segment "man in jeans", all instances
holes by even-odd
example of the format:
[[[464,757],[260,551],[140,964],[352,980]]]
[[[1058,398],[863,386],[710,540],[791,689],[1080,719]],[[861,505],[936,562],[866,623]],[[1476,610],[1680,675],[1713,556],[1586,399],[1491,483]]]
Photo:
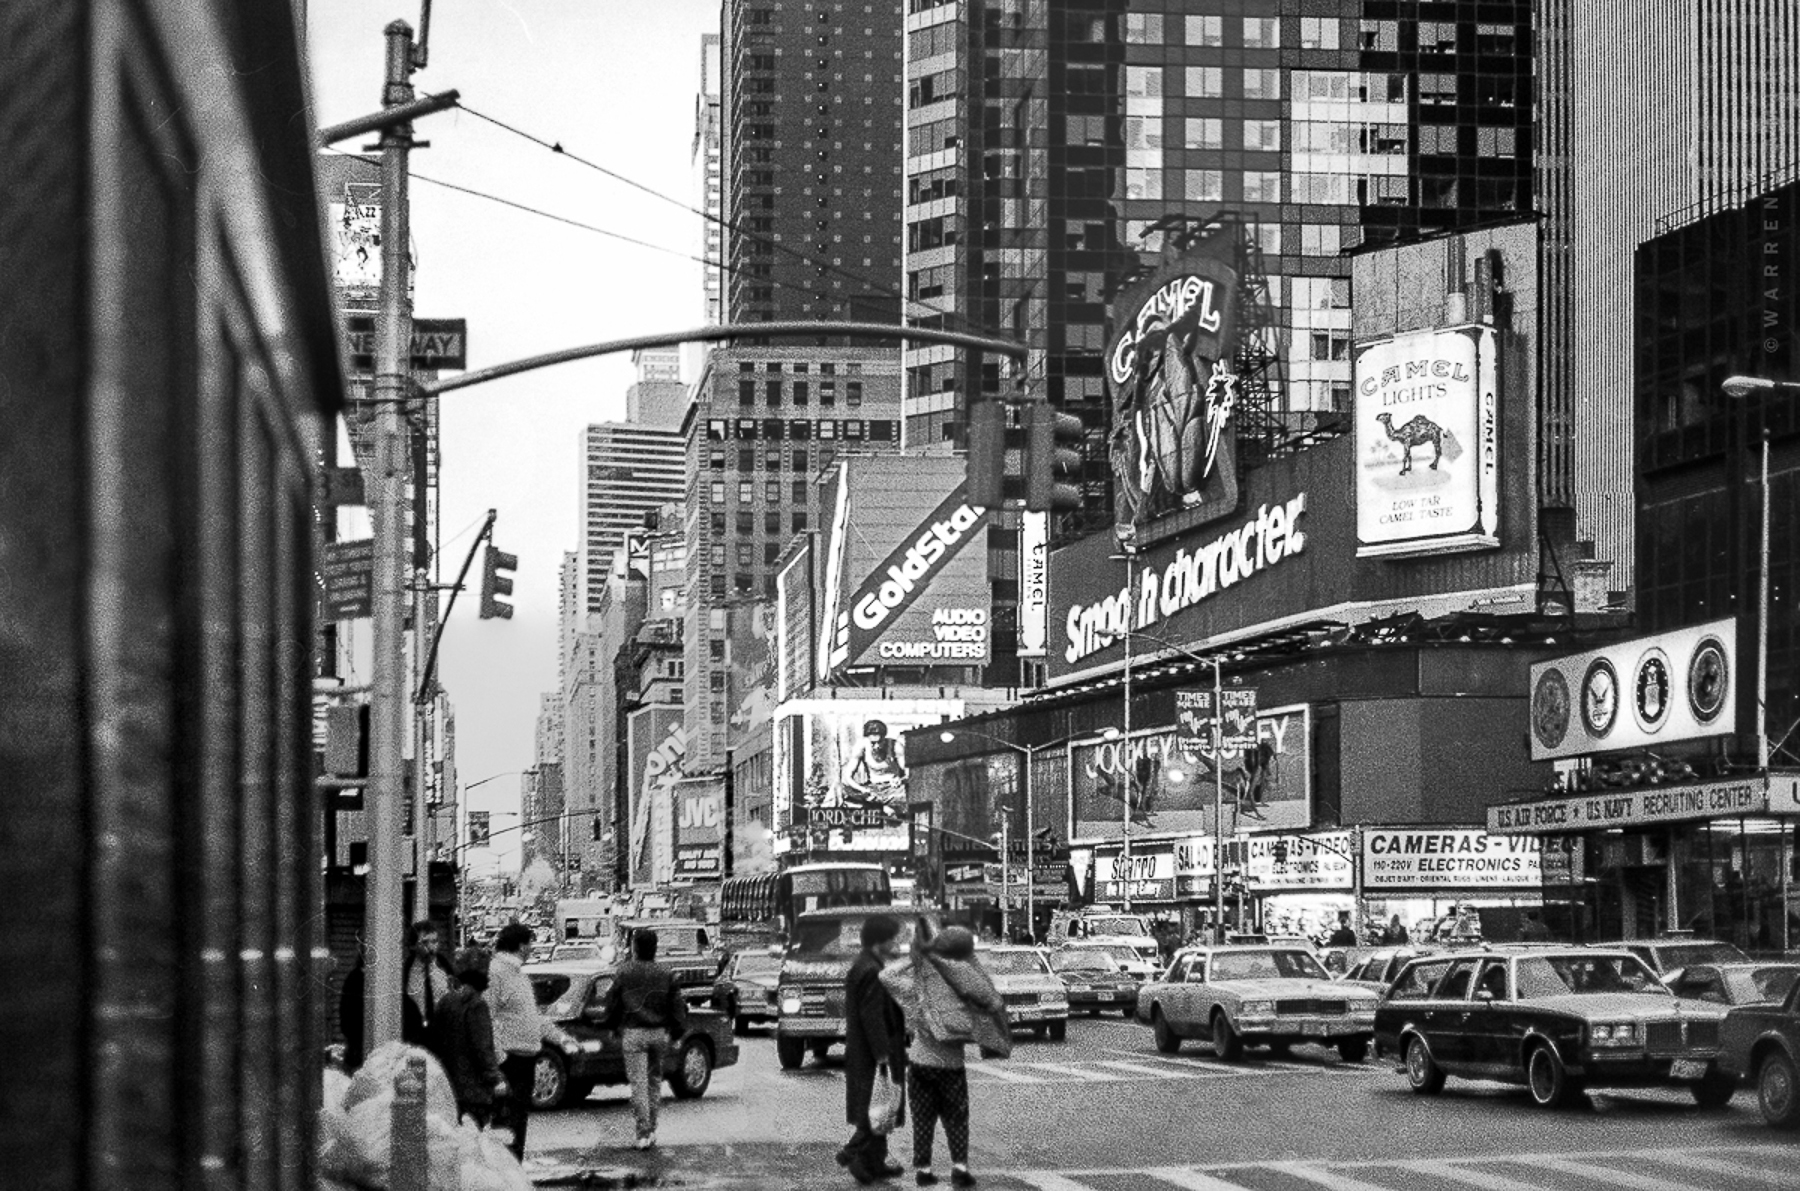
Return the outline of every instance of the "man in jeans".
[[[621,1046],[629,1080],[636,1126],[635,1148],[642,1150],[654,1147],[658,1107],[664,1066],[670,1043],[685,1033],[688,1012],[671,972],[655,962],[657,938],[652,930],[640,929],[632,936],[633,958],[620,965],[606,999],[605,1025],[621,1030]]]
[[[487,997],[492,1016],[493,1034],[500,1070],[509,1090],[506,1109],[512,1132],[511,1150],[516,1158],[523,1160],[538,1055],[542,1045],[543,1023],[529,978],[522,971],[524,955],[535,935],[531,927],[514,921],[501,929],[495,940],[495,953],[490,967]]]

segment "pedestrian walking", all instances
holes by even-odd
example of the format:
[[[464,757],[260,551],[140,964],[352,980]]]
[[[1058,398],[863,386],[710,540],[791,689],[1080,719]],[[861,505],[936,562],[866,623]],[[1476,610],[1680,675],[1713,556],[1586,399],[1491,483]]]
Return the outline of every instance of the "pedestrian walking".
[[[422,919],[409,929],[409,950],[403,966],[402,1041],[436,1051],[437,1047],[433,1021],[438,1001],[454,984],[454,978],[439,949],[440,935],[436,923]]]
[[[1526,912],[1525,919],[1519,929],[1518,936],[1519,942],[1550,942],[1551,935],[1538,910],[1532,909]]]
[[[544,1026],[529,979],[521,969],[535,934],[531,927],[514,921],[501,929],[495,939],[495,953],[490,967],[487,997],[493,1020],[494,1041],[499,1067],[507,1088],[504,1104],[505,1118],[513,1136],[509,1147],[517,1159],[523,1161],[538,1054],[542,1046]]]
[[[658,1110],[665,1064],[671,1043],[687,1030],[687,1009],[670,970],[655,962],[658,938],[653,930],[639,928],[631,937],[633,958],[620,965],[607,996],[604,1020],[607,1027],[618,1029],[630,1087],[636,1128],[635,1149],[648,1149],[655,1146]]]
[[[456,1099],[459,1115],[484,1128],[491,1122],[496,1094],[503,1082],[494,1041],[491,1012],[483,994],[489,986],[489,957],[481,947],[470,946],[457,953],[453,967],[457,983],[438,1000],[434,1023],[439,1045],[439,1055]]]
[[[952,1164],[949,1181],[956,1187],[974,1186],[977,1181],[969,1168],[969,1101],[964,1049],[971,1042],[1003,1053],[1011,1044],[1002,998],[975,956],[975,937],[963,927],[946,927],[934,939],[915,941],[913,963],[890,966],[880,978],[904,1010],[912,1041],[907,1049],[909,1098],[912,1115],[915,1180],[919,1187],[936,1185],[940,1180],[932,1170],[936,1128],[942,1122]]]
[[[846,1120],[855,1130],[836,1158],[861,1185],[899,1174],[903,1168],[889,1161],[886,1135],[875,1133],[870,1120],[870,1108],[878,1072],[885,1071],[894,1083],[903,1084],[906,1064],[905,1020],[900,1008],[879,979],[882,971],[898,954],[901,922],[890,914],[872,914],[862,923],[860,939],[862,948],[846,979],[846,1033],[845,1052]]]

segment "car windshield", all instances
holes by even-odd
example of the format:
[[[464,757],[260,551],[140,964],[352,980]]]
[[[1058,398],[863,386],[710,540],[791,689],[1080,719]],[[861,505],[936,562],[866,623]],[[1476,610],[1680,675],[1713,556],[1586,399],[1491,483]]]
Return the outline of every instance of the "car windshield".
[[[1046,973],[1047,969],[1043,958],[1035,952],[1025,951],[1009,952],[989,952],[982,956],[982,962],[991,975],[1033,975]]]
[[[1330,979],[1329,974],[1313,955],[1299,950],[1275,950],[1252,952],[1223,952],[1213,956],[1211,978],[1213,982],[1250,979],[1298,978]]]
[[[1633,956],[1600,956],[1571,954],[1521,958],[1517,963],[1516,976],[1517,995],[1520,1001],[1580,993],[1669,993],[1642,961]]]
[[[738,977],[775,976],[780,972],[781,961],[779,957],[762,954],[745,954],[738,957],[735,972]]]
[[[1703,964],[1719,964],[1750,961],[1750,957],[1734,945],[1721,942],[1698,943],[1658,944],[1654,947],[1664,969],[1668,970]]]
[[[574,1017],[580,1012],[589,987],[586,979],[559,974],[546,973],[535,975],[531,978],[535,999],[543,1016],[552,1020],[566,1020]],[[596,997],[603,996],[610,987],[611,976],[600,978],[594,985]]]
[[[1081,919],[1086,934],[1090,936],[1147,936],[1149,932],[1140,918],[1120,916],[1116,917],[1092,916]]]
[[[1800,966],[1780,965],[1736,971],[1726,974],[1732,993],[1730,1000],[1734,1004],[1771,1003],[1783,1001],[1800,976]]]
[[[556,946],[552,953],[551,958],[556,961],[600,959],[600,949],[599,944],[566,944]]]
[[[1110,956],[1102,952],[1085,951],[1060,954],[1052,957],[1052,968],[1064,971],[1091,971],[1112,973],[1118,970],[1118,965]]]
[[[826,957],[852,957],[861,951],[860,937],[864,919],[861,915],[841,918],[835,917],[809,920],[803,917],[797,923],[791,950],[801,954]],[[912,922],[902,918],[899,941],[903,949],[910,945]]]

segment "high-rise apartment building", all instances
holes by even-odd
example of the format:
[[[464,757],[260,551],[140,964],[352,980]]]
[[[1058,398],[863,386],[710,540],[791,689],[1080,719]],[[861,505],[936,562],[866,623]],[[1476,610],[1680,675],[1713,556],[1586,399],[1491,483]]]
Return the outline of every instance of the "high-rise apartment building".
[[[683,495],[685,450],[679,429],[630,423],[607,423],[587,426],[583,433],[584,478],[582,487],[583,571],[586,609],[595,611],[615,552],[623,545],[626,531],[642,525],[646,514]]]
[[[716,350],[699,382],[686,431],[687,605],[684,632],[689,772],[706,773],[723,761],[727,713],[727,603],[773,597],[777,561],[792,538],[818,528],[820,511],[817,477],[844,452],[895,453],[900,447],[901,388],[897,352],[885,349],[745,347]]]
[[[631,424],[678,430],[685,412],[689,391],[682,379],[682,361],[680,348],[658,348],[633,350],[632,361],[638,372],[638,380],[628,387],[626,394],[626,421]]]
[[[1669,228],[1729,208],[1800,175],[1800,8],[1789,0],[1546,0],[1540,6],[1540,209],[1544,212],[1543,409],[1546,503],[1570,509],[1578,537],[1593,541],[1595,558],[1613,563],[1612,586],[1629,587],[1633,545],[1633,255],[1639,245]]]
[[[1083,487],[1091,510],[1105,518],[1110,482],[1101,360],[1109,297],[1162,244],[1165,221],[1240,220],[1265,275],[1283,369],[1273,397],[1294,433],[1315,430],[1346,408],[1350,382],[1350,249],[1514,216],[1532,207],[1532,4],[1510,0],[1482,6],[1366,0],[1197,0],[1120,3],[1077,0],[1054,6],[1022,0],[913,1],[907,21],[906,285],[912,319],[972,324],[1022,338],[1030,347],[1028,385],[1087,422],[1090,433]],[[908,448],[961,440],[965,408],[978,382],[992,393],[1012,384],[991,363],[980,382],[962,350],[916,348],[908,352],[907,433]]]
[[[729,0],[723,5],[721,113],[725,141],[723,198],[734,229],[726,246],[730,267],[725,283],[728,322],[785,319],[896,320],[899,312],[902,89],[901,72],[903,5],[897,0],[855,5],[823,0]]]

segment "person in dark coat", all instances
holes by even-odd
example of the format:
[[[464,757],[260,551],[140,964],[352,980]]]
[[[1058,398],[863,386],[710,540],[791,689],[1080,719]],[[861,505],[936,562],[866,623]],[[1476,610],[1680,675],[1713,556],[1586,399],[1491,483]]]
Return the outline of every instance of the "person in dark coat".
[[[489,956],[480,947],[469,947],[456,955],[454,970],[458,983],[439,998],[433,1020],[438,1042],[437,1051],[456,1098],[459,1114],[485,1128],[491,1121],[496,1091],[503,1084],[493,1034],[491,1012],[484,997],[489,981]]]
[[[902,1168],[888,1159],[887,1137],[871,1130],[869,1114],[878,1069],[885,1067],[892,1081],[903,1086],[906,1060],[905,1020],[901,1009],[878,978],[886,965],[898,955],[901,922],[890,914],[874,914],[861,926],[861,950],[846,979],[846,1035],[845,1050],[846,1120],[856,1130],[836,1158],[861,1185],[899,1174]]]
[[[1332,947],[1353,947],[1359,944],[1354,930],[1351,925],[1351,914],[1347,911],[1340,911],[1338,925],[1329,938],[1326,945]]]
[[[439,950],[440,936],[436,923],[422,919],[410,928],[408,953],[403,965],[402,980],[402,1042],[436,1051],[437,1033],[434,1020],[435,1008],[444,993],[454,987],[455,979]]]

